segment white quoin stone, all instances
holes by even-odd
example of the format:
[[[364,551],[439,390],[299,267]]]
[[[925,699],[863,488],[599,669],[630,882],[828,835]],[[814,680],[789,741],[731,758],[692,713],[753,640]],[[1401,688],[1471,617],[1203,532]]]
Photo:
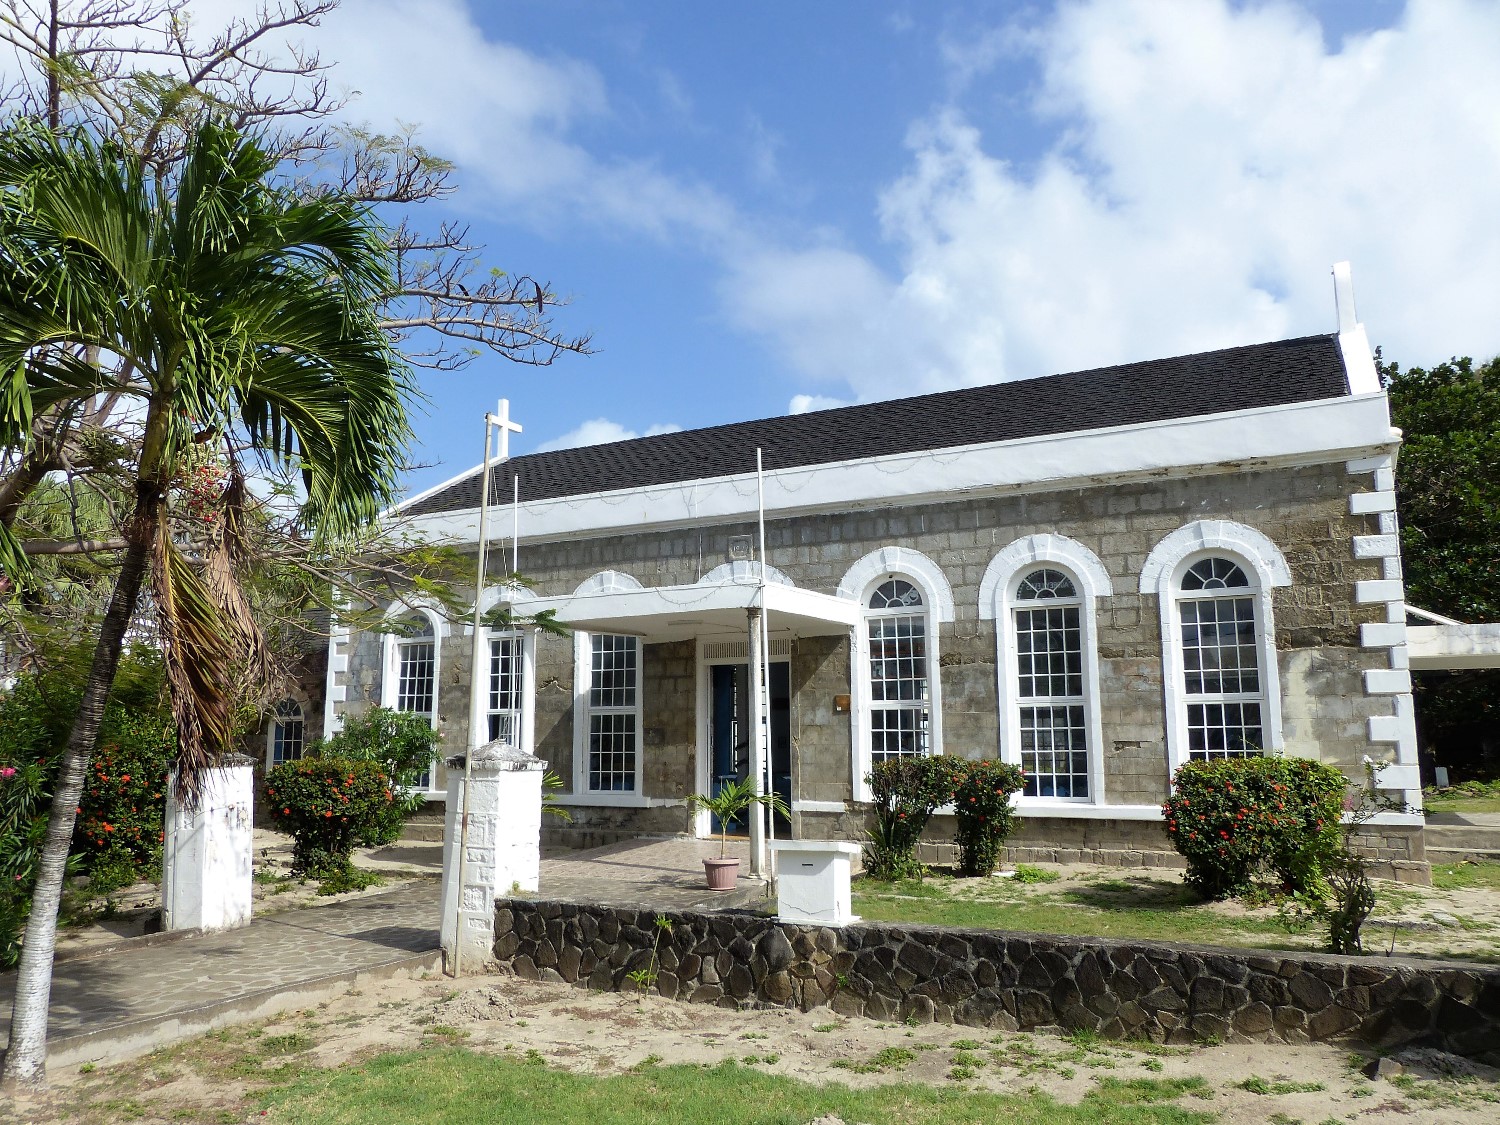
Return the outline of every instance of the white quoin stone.
[[[539,875],[543,760],[497,741],[476,748],[470,770],[466,859],[460,864],[464,794],[464,754],[447,759],[448,779],[441,905],[441,942],[445,966],[451,971],[460,944],[459,966],[464,973],[482,971],[494,962],[494,902],[515,889],[529,893],[539,890]]]
[[[778,897],[778,919],[782,922],[839,926],[859,920],[852,913],[851,886],[851,864],[861,851],[860,844],[841,841],[772,841],[771,847],[775,860]]]
[[[248,925],[252,914],[253,788],[252,759],[236,754],[202,775],[197,808],[188,811],[176,798],[175,776],[170,780],[166,808],[162,894],[164,930],[223,930]]]

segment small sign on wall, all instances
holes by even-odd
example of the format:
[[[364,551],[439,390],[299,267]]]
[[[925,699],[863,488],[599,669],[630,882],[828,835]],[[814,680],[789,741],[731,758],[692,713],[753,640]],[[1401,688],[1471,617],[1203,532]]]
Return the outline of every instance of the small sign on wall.
[[[845,714],[849,713],[851,706],[851,696],[847,694],[839,694],[834,696],[834,712],[837,714]]]

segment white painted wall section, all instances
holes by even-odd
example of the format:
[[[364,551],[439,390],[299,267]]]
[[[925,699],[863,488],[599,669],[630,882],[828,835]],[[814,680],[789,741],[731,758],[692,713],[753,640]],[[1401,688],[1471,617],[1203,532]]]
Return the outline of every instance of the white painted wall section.
[[[204,771],[197,808],[188,811],[175,797],[175,776],[169,785],[166,813],[162,894],[164,930],[226,930],[249,924],[252,911],[253,819],[253,776],[250,758],[235,754],[220,767]]]
[[[451,971],[456,950],[462,942],[461,965],[465,972],[480,972],[494,963],[494,903],[515,888],[529,893],[538,891],[542,795],[543,761],[522,750],[489,742],[474,752],[468,799],[469,821],[464,862],[460,864],[464,794],[464,755],[449,757],[441,904],[441,943],[445,964]]]

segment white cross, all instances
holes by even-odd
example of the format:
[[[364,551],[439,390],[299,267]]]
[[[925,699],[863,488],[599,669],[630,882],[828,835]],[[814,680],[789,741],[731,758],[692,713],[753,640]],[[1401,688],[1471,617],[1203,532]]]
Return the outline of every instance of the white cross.
[[[490,416],[489,420],[497,426],[499,442],[498,459],[502,461],[508,460],[508,439],[511,432],[519,433],[523,432],[523,426],[510,420],[508,399],[500,399],[498,405],[498,414]]]

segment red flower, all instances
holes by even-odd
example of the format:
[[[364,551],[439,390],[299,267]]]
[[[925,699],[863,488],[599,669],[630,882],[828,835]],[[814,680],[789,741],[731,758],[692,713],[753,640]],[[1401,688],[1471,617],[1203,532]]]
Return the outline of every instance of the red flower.
[[[283,808],[283,815],[290,815],[290,808]]]

